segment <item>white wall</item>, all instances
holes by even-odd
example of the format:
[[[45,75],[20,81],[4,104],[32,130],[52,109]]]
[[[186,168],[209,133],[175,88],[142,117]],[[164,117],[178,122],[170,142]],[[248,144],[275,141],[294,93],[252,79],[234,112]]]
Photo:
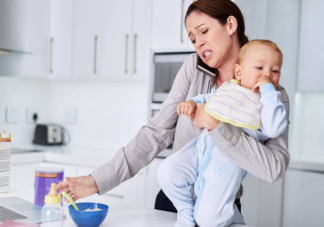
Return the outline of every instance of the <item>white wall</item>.
[[[134,137],[141,126],[147,122],[147,87],[145,83],[128,83],[94,82],[51,82],[11,77],[0,77],[0,130],[6,130],[12,134],[13,145],[16,143],[27,143],[32,141],[34,130],[34,124],[26,124],[26,107],[37,107],[39,110],[39,123],[57,123],[66,126],[71,135],[71,145],[82,145],[106,148],[117,149],[125,145]],[[5,122],[5,108],[10,105],[18,107],[19,111],[19,119],[17,123],[11,124]],[[77,124],[66,124],[66,120],[65,115],[67,107],[73,107],[77,109]]]
[[[116,149],[126,145],[136,134],[140,127],[147,122],[147,87],[145,83],[139,83],[85,82],[50,82],[48,87],[49,113],[49,119],[53,122],[65,125],[72,137],[71,145],[92,145],[98,147],[102,147]],[[65,124],[65,112],[67,107],[73,107],[77,108],[77,124]]]
[[[39,118],[40,122],[47,122],[47,108],[48,104],[47,99],[48,92],[47,91],[48,83],[44,81],[35,80],[18,78],[12,77],[5,77],[1,76],[0,79],[0,131],[5,130],[11,133],[13,144],[17,142],[23,143],[32,141],[34,129],[34,124],[28,124],[26,120],[26,107],[38,107],[39,111]],[[18,107],[19,113],[19,118],[17,123],[10,124],[5,122],[5,110],[7,106],[14,106]]]

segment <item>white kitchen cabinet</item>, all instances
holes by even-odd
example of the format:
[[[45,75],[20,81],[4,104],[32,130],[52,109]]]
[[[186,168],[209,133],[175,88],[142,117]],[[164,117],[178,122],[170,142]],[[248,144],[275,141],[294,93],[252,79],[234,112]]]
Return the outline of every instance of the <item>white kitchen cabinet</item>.
[[[133,33],[133,39],[132,52],[130,52],[133,56],[131,62],[131,79],[138,80],[145,80],[149,77],[150,59],[150,29],[151,7],[151,0],[134,0],[133,11],[133,17],[132,26],[133,30],[132,35]]]
[[[321,75],[324,70],[324,56],[323,52],[324,46],[324,26],[318,26],[324,23],[324,16],[323,12],[324,6],[324,2],[320,0],[301,0],[300,22],[299,35],[300,35],[299,42],[299,55],[298,66],[298,79],[297,90],[303,92],[324,92],[324,77]]]
[[[283,183],[283,178],[279,179],[279,180],[272,184],[265,181],[257,178],[250,174],[243,180],[243,195],[241,199],[242,209],[242,214],[247,225],[256,226],[268,227],[281,226],[282,217]]]
[[[73,29],[74,33],[73,58],[73,77],[78,78],[92,78],[99,75],[100,71],[100,52],[99,50],[101,46],[100,43],[102,39],[101,34],[102,19],[101,14],[110,14],[109,10],[105,12],[102,7],[103,1],[101,0],[78,0],[74,2],[74,18]],[[111,21],[114,23],[119,24],[115,21]]]
[[[283,222],[283,227],[294,227],[317,226],[324,226],[324,199],[323,195],[324,181],[324,173],[303,171],[299,170],[288,170],[285,175],[284,194]]]
[[[26,164],[10,165],[10,190],[23,190],[27,188],[32,188],[34,187],[35,175],[35,169],[39,167],[41,163],[30,163]]]
[[[155,158],[149,165],[147,168],[146,187],[145,206],[145,207],[150,208],[154,208],[156,197],[161,188],[158,182],[156,173],[159,166],[164,159]]]
[[[115,81],[120,81],[145,80],[148,76],[149,72],[150,52],[150,40],[149,36],[150,28],[150,0],[122,0],[120,1],[104,1],[103,8],[104,13],[103,18],[103,38],[101,52],[102,52],[101,71],[101,76],[104,78]]]
[[[152,209],[156,206],[155,205],[156,198],[158,194],[161,189],[160,185],[159,184],[156,176],[147,176],[146,181],[146,190],[145,203],[145,207],[148,208]]]
[[[49,30],[50,18],[50,0],[28,0],[26,6],[25,31],[25,49],[32,53],[32,54],[23,55],[24,59],[24,77],[47,79],[48,60],[49,46],[49,41],[48,37],[50,29]]]
[[[188,6],[193,2],[190,0],[166,0],[162,1],[158,0],[152,0],[152,25],[151,23],[152,30],[152,41],[151,45],[152,49],[194,49],[188,37],[185,26],[184,21],[185,16]]]
[[[111,197],[114,201],[122,204],[134,206],[143,207],[145,206],[145,188],[146,184],[145,178],[144,171],[140,171],[139,173],[132,178],[120,184],[120,185],[104,194],[103,196],[107,196]],[[95,170],[95,168],[91,168],[82,166],[78,166],[77,169],[77,175],[80,176],[88,176],[91,172]]]
[[[63,79],[71,78],[72,74],[72,64],[73,30],[73,20],[74,4],[74,0],[51,0],[51,10],[50,17],[51,15],[50,26],[50,36],[48,37],[49,45],[48,71],[49,79],[55,80],[56,79]]]
[[[47,79],[48,42],[50,11],[50,0],[28,0],[24,1],[14,0],[5,0],[0,2],[0,25],[1,31],[0,38],[1,48],[13,51],[13,55],[1,55],[0,68],[0,75]]]
[[[114,80],[124,79],[131,74],[131,63],[132,59],[131,50],[132,50],[131,45],[134,38],[132,32],[132,18],[133,0],[122,0],[118,1],[104,1],[103,7],[103,11],[107,12],[103,16],[103,38],[104,42],[101,50],[102,52],[102,77],[107,78]]]

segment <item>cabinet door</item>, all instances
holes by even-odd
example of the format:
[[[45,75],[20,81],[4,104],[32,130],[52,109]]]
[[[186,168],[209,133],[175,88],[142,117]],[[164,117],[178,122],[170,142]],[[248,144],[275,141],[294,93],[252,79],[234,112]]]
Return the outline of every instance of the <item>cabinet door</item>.
[[[49,68],[48,66],[49,79],[71,78],[72,74],[72,66],[73,28],[73,6],[74,0],[51,0],[51,15],[50,26],[49,49]]]
[[[324,220],[324,205],[323,207],[324,201],[323,193],[324,183],[324,174],[322,173],[301,171],[299,170],[288,170],[285,175],[284,200],[283,227],[294,227],[317,226],[323,226]]]
[[[104,13],[103,18],[103,42],[101,52],[102,50],[102,69],[101,73],[102,77],[111,79],[112,80],[119,80],[128,79],[131,74],[131,62],[133,58],[130,51],[133,42],[132,27],[132,11],[133,0],[122,0],[116,1],[108,0],[104,1],[103,8]]]
[[[134,0],[133,13],[133,37],[132,54],[131,63],[132,69],[131,74],[131,78],[140,80],[144,80],[148,78],[149,74],[150,52],[150,29],[151,7],[151,0]]]
[[[25,22],[26,26],[25,35],[25,43],[26,41],[25,49],[31,52],[31,55],[24,55],[24,76],[34,78],[42,78],[46,79],[48,74],[47,71],[48,61],[49,39],[48,40],[50,29],[49,31],[50,15],[50,0],[28,0],[27,3],[26,17]]]
[[[173,49],[177,48],[184,49],[188,48],[188,41],[187,34],[185,28],[184,20],[188,5],[188,0],[153,0],[152,3],[152,49]]]
[[[102,0],[78,0],[73,4],[75,4],[74,13],[74,36],[73,59],[73,78],[92,78],[100,74],[100,70],[100,53],[98,50],[100,49],[101,31],[101,19],[102,7]],[[108,10],[106,13],[109,14]]]
[[[27,189],[34,188],[35,174],[35,169],[40,166],[40,163],[28,163],[30,164],[12,165],[10,167],[10,183],[9,181],[10,186],[10,190],[23,190]]]
[[[323,12],[324,6],[324,2],[320,0],[302,0],[301,3],[300,20],[299,43],[298,82],[297,90],[303,92],[324,92],[324,79],[323,75],[324,67],[324,56],[323,52],[324,46],[324,26],[317,26],[324,22],[324,16]],[[313,23],[315,19],[318,23]]]

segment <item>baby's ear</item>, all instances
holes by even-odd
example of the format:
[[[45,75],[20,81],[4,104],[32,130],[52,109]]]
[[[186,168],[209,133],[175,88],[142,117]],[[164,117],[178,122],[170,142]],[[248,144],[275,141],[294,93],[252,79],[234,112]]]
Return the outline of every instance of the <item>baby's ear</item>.
[[[235,76],[236,80],[241,81],[241,66],[239,64],[235,64],[234,67]]]

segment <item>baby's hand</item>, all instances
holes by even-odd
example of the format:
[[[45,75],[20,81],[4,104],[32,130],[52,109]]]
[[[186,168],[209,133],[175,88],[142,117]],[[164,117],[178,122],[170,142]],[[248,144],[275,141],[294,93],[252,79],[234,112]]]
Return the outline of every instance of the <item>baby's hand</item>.
[[[258,93],[261,94],[260,89],[261,86],[267,83],[271,83],[273,82],[269,79],[271,78],[261,78],[263,79],[259,79],[255,85],[254,85],[252,89],[253,91]]]
[[[182,113],[183,114],[188,115],[189,119],[193,119],[195,114],[196,104],[194,101],[190,100],[189,101],[183,102],[180,103],[177,108],[177,112],[180,117]]]

